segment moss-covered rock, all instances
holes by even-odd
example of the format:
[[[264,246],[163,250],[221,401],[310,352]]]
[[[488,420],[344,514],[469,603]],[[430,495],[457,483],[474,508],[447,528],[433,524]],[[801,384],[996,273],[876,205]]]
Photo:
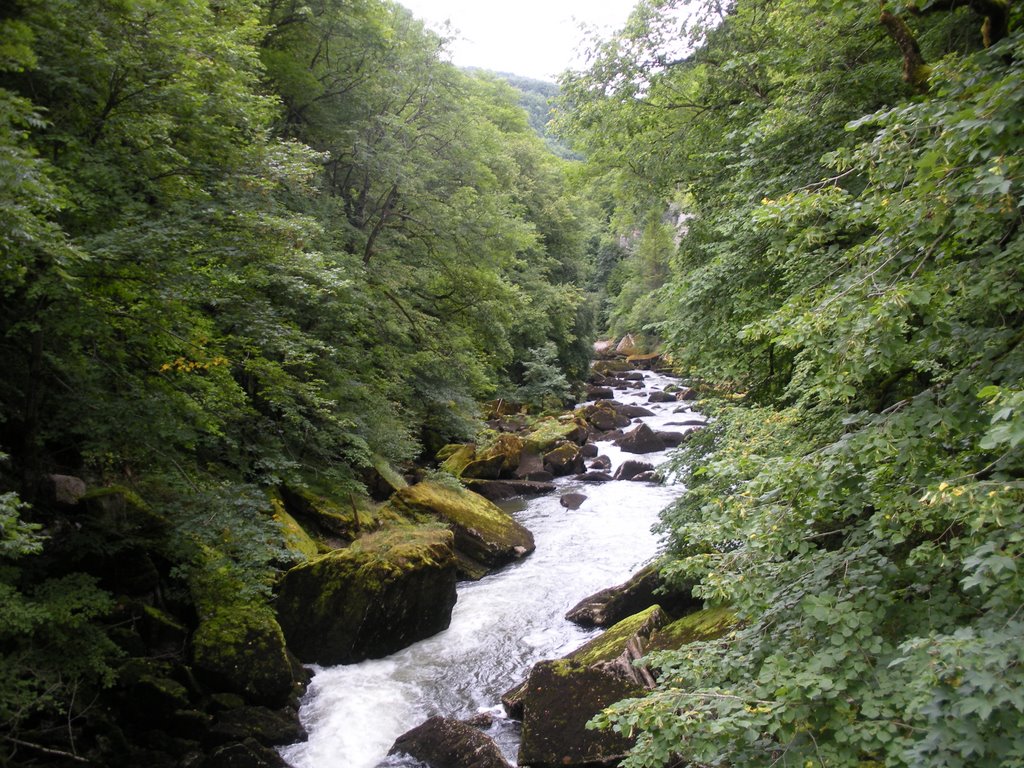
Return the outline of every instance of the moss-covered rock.
[[[284,706],[295,694],[296,680],[282,630],[269,607],[257,597],[247,596],[240,583],[225,570],[212,566],[195,572],[190,581],[191,593],[199,618],[199,623],[191,639],[192,659],[195,669],[214,689],[231,691],[244,695],[248,701],[273,707]]]
[[[563,417],[559,419],[551,418],[543,419],[535,423],[532,430],[524,437],[524,447],[535,453],[542,454],[546,453],[558,444],[567,441],[581,444],[586,441],[588,434],[586,423],[580,419]]]
[[[192,656],[194,667],[213,684],[242,694],[249,700],[273,707],[284,706],[293,695],[295,683],[283,633],[272,612],[262,604],[240,602],[235,604],[219,606],[212,615],[202,621],[192,637]]]
[[[304,486],[282,486],[279,490],[286,511],[297,520],[301,522],[305,530],[328,542],[332,549],[357,539],[364,531],[374,530],[378,524],[376,520],[369,517],[361,516],[355,500],[350,498],[343,501]]]
[[[457,477],[461,476],[465,467],[476,459],[476,445],[472,443],[455,446],[454,450],[450,450],[452,446],[446,446],[445,451],[446,455],[442,461],[440,468],[444,471]],[[440,452],[437,457],[441,459]]]
[[[556,477],[583,472],[585,461],[579,446],[571,442],[566,441],[554,448],[543,456],[544,468]]]
[[[350,547],[330,553],[293,568],[284,577],[277,600],[277,614],[291,649],[304,661],[325,664],[351,663],[385,656],[447,628],[456,598],[456,568],[452,532],[440,527],[398,526],[362,538]]]
[[[275,492],[270,495],[273,512],[273,519],[281,528],[283,544],[287,550],[299,560],[306,559],[317,556],[319,552],[317,544],[291,514],[289,514],[279,494]]]
[[[728,607],[716,607],[697,611],[663,627],[653,634],[647,646],[647,651],[664,650],[676,650],[689,643],[700,641],[714,640],[722,637],[735,628],[738,622],[734,613]]]
[[[643,688],[632,682],[604,671],[587,667],[574,668],[569,674],[558,662],[546,661],[536,665],[530,674],[524,703],[522,737],[518,761],[533,768],[560,768],[564,766],[612,766],[618,764],[632,745],[632,741],[615,732],[587,730],[586,723],[604,708],[618,701],[642,694]]]
[[[606,632],[563,659],[542,662],[534,666],[523,689],[510,691],[506,696],[510,707],[522,706],[523,726],[519,763],[534,768],[554,768],[558,766],[610,766],[618,763],[631,746],[631,740],[611,731],[594,731],[586,729],[586,723],[602,709],[619,700],[639,695],[654,683],[651,675],[633,664],[642,656],[651,635],[669,620],[657,605],[647,609],[618,623]]]
[[[460,575],[465,578],[477,579],[490,571],[529,554],[535,547],[532,534],[502,510],[479,494],[466,490],[450,488],[431,481],[425,481],[397,492],[388,503],[392,509],[410,520],[439,520],[449,527],[453,534]]]

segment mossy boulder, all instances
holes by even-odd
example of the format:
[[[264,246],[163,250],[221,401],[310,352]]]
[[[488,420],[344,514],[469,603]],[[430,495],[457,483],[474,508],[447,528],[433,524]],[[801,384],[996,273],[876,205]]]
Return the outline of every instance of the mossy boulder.
[[[583,407],[576,412],[582,418],[597,432],[606,432],[631,425],[631,419],[618,411],[617,404],[609,400],[603,400],[597,403]]]
[[[330,495],[319,493],[311,488],[302,486],[282,486],[279,490],[285,510],[299,522],[306,531],[327,542],[333,548],[350,542],[359,537],[364,530],[373,530],[377,524],[375,520],[361,517],[355,502],[351,499],[344,503]]]
[[[316,543],[299,523],[286,509],[283,501],[278,493],[271,493],[272,517],[282,530],[282,541],[286,549],[299,560],[307,559],[319,555],[319,550]]]
[[[559,419],[553,418],[543,419],[535,423],[532,429],[524,439],[524,447],[535,453],[543,454],[549,451],[558,444],[567,441],[581,445],[587,440],[588,434],[586,424],[583,420],[572,417],[563,417]]]
[[[652,635],[647,647],[648,652],[658,650],[676,650],[689,643],[719,639],[735,628],[739,622],[732,610],[726,607],[717,607],[700,610],[662,627]]]
[[[467,443],[455,446],[449,445],[443,449],[445,455],[440,466],[440,468],[444,471],[457,477],[462,475],[465,468],[472,462],[476,460],[476,445],[472,443]],[[439,453],[437,458],[441,459],[441,453]]]
[[[292,650],[301,660],[325,665],[354,662],[386,656],[445,629],[450,623],[451,612],[456,600],[456,563],[451,532],[439,526],[405,526],[396,526],[362,538],[347,549],[338,550],[295,567],[284,576],[277,600],[277,615]]]
[[[532,534],[492,502],[469,490],[451,488],[431,481],[425,481],[397,492],[388,503],[391,509],[410,520],[436,520],[445,524],[454,534],[454,543],[460,575],[464,578],[477,579],[494,569],[503,566],[532,552],[535,547]]]
[[[692,597],[690,588],[670,588],[659,575],[658,564],[654,563],[642,569],[624,583],[598,592],[583,599],[566,614],[566,619],[585,627],[607,627],[654,605],[659,605],[671,615],[680,615],[699,606],[699,602]]]
[[[669,620],[658,606],[653,606],[620,622],[564,659],[541,662],[534,666],[524,688],[511,691],[504,697],[512,708],[522,706],[523,726],[519,762],[534,768],[554,768],[558,766],[612,766],[619,762],[632,745],[631,740],[616,732],[587,730],[586,724],[596,714],[616,701],[640,695],[654,683],[649,674],[632,663],[643,655],[649,637]]]
[[[196,668],[218,683],[246,696],[249,700],[270,706],[282,706],[290,699],[294,689],[294,680],[283,633],[271,611],[263,605],[240,603],[219,608],[213,616],[201,622],[192,638],[193,662]]]
[[[445,457],[440,468],[460,478],[492,480],[512,477],[519,464],[519,458],[523,448],[523,441],[520,437],[510,434],[498,434],[488,444],[479,446],[470,443],[459,446],[452,450],[445,450]]]
[[[545,469],[556,477],[583,472],[585,462],[579,445],[566,441],[544,454],[543,459]]]

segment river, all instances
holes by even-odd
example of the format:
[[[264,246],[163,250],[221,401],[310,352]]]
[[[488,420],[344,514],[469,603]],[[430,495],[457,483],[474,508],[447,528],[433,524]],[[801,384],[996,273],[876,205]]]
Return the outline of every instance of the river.
[[[556,493],[505,507],[535,535],[536,551],[525,559],[477,582],[462,582],[449,629],[386,658],[327,668],[317,668],[301,706],[300,717],[309,733],[308,741],[283,748],[282,755],[293,768],[374,768],[385,765],[420,765],[385,757],[396,737],[434,715],[465,718],[485,712],[495,719],[489,731],[513,766],[518,748],[518,723],[505,718],[500,703],[501,694],[522,681],[537,661],[563,656],[597,634],[566,621],[563,614],[587,595],[624,581],[656,555],[659,543],[651,530],[658,513],[683,490],[679,485],[618,481],[584,484],[572,478],[561,478]],[[648,393],[674,382],[666,376],[645,372],[645,389],[616,392],[618,402],[644,405],[656,414],[642,419],[654,429],[685,431],[690,428],[672,425],[693,416],[675,412],[680,403],[647,404]],[[609,442],[598,442],[600,453],[612,459],[613,471],[623,459],[634,458],[657,464],[668,452],[642,455],[625,454]],[[573,512],[560,506],[559,496],[574,490],[589,498]]]

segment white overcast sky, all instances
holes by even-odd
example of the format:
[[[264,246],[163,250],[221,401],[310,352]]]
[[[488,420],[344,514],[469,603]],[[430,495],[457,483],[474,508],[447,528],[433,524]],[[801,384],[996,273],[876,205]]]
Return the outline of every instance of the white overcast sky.
[[[472,66],[553,81],[559,73],[571,65],[580,63],[574,56],[584,37],[580,24],[598,28],[605,35],[622,27],[636,0],[398,0],[431,27],[439,30],[445,21],[451,22],[455,38],[449,47],[453,62],[459,66]]]

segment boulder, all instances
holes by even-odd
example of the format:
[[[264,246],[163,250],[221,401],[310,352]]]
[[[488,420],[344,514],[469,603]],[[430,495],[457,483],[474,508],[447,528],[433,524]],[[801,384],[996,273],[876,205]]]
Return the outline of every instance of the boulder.
[[[613,429],[627,426],[631,423],[630,418],[619,413],[617,408],[619,404],[609,400],[603,400],[597,403],[580,408],[578,413],[596,432],[606,432]]]
[[[302,529],[323,538],[331,539],[336,547],[350,542],[359,536],[365,527],[376,527],[376,521],[368,516],[365,520],[360,518],[359,511],[353,503],[343,504],[327,496],[317,493],[310,488],[297,486],[280,486],[279,493],[285,511],[301,524]]]
[[[306,731],[299,721],[296,713],[293,709],[273,710],[263,707],[241,706],[219,712],[206,738],[215,743],[242,742],[250,738],[266,746],[285,745],[303,741],[308,737]]]
[[[646,471],[638,474],[631,478],[630,479],[631,482],[653,482],[657,479],[654,471]]]
[[[539,495],[554,491],[556,486],[550,482],[542,482],[526,480],[478,480],[470,479],[465,481],[466,486],[472,491],[491,501],[499,501],[517,497]]]
[[[545,468],[556,477],[579,473],[584,468],[584,460],[579,446],[569,442],[564,442],[559,446],[545,454],[543,458]]]
[[[675,402],[676,400],[675,396],[669,393],[661,391],[653,391],[649,396],[648,403],[662,403]]]
[[[593,353],[595,358],[607,357],[613,355],[615,351],[616,343],[614,339],[609,340],[598,340],[593,343]]]
[[[681,401],[690,401],[698,399],[698,394],[694,389],[687,387],[682,387],[675,393],[676,400]]]
[[[599,360],[592,363],[592,370],[604,375],[609,375],[622,372],[628,372],[631,368],[627,362],[623,360]]]
[[[647,425],[641,423],[615,442],[625,452],[641,454],[663,451],[666,447],[664,441]]]
[[[573,417],[563,417],[559,419],[547,418],[536,423],[533,430],[525,436],[525,447],[531,451],[542,455],[561,443],[567,441],[582,445],[587,441],[588,433],[586,423]]]
[[[190,581],[190,591],[200,620],[191,640],[192,663],[197,672],[215,689],[231,691],[242,695],[252,702],[272,707],[280,707],[289,702],[295,692],[296,680],[282,630],[269,607],[259,600],[245,598],[241,583],[218,567],[216,558],[207,552],[210,565],[196,572]]]
[[[655,415],[653,411],[641,406],[617,403],[613,406],[620,415],[630,419]]]
[[[454,533],[454,545],[460,577],[476,579],[533,551],[534,543],[532,534],[506,513],[481,495],[468,490],[450,488],[430,481],[425,481],[397,492],[388,503],[389,508],[408,519],[421,521],[436,520],[445,524]]]
[[[577,510],[588,497],[586,495],[579,493],[572,492],[563,495],[560,499],[561,506],[571,510]]]
[[[575,479],[582,482],[608,482],[613,479],[611,475],[602,471],[593,470],[575,475]]]
[[[620,355],[632,356],[640,352],[636,341],[632,334],[626,334],[618,343],[615,348],[615,352]]]
[[[660,650],[676,650],[691,642],[714,640],[721,638],[736,627],[738,622],[734,613],[729,608],[717,607],[698,610],[660,628],[652,634],[645,648],[645,652]]]
[[[534,768],[554,768],[562,766],[612,766],[622,759],[632,743],[629,738],[613,731],[590,731],[585,726],[593,716],[614,702],[641,694],[654,684],[649,672],[632,664],[643,654],[645,642],[652,632],[667,622],[667,616],[655,605],[646,611],[624,620],[564,659],[541,662],[533,667],[521,696],[523,723],[519,763]],[[514,707],[516,695],[514,691],[506,695]]]
[[[286,549],[300,560],[312,558],[319,554],[318,546],[301,525],[286,509],[280,494],[276,492],[271,492],[270,499],[273,511],[272,517],[281,529],[282,541]]]
[[[628,381],[640,382],[644,381],[644,376],[642,372],[636,371],[631,371],[624,374],[622,378]]]
[[[553,479],[553,475],[544,468],[544,463],[542,455],[532,449],[524,448],[520,454],[517,467],[513,474],[514,479],[537,481],[540,482],[548,482]]]
[[[681,615],[700,606],[700,601],[692,597],[692,584],[682,589],[670,588],[660,576],[658,564],[651,564],[635,574],[625,583],[602,590],[583,599],[565,615],[566,619],[585,627],[607,627],[654,605],[659,605],[670,615]]]
[[[277,751],[270,747],[264,746],[254,739],[249,738],[242,742],[233,742],[214,749],[202,764],[204,768],[289,768],[287,764]]]
[[[75,476],[58,474],[50,474],[45,477],[43,498],[47,501],[63,506],[75,506],[86,494],[88,489],[84,480]]]
[[[594,458],[598,456],[599,450],[597,446],[591,443],[587,443],[581,447],[581,453],[584,458]]]
[[[456,564],[453,533],[437,526],[397,526],[362,538],[348,548],[332,552],[291,569],[284,576],[276,603],[278,618],[288,640],[288,645],[303,661],[326,665],[355,662],[385,656],[447,628],[456,598]]]
[[[644,472],[653,472],[654,468],[650,463],[644,462],[637,460],[627,460],[619,466],[614,475],[614,480],[631,480],[637,475]]]
[[[667,447],[672,448],[677,447],[683,443],[686,439],[686,434],[680,432],[670,431],[661,431],[659,430],[654,433]]]
[[[586,400],[611,399],[614,395],[613,388],[602,386],[589,386],[586,391]]]
[[[612,466],[611,460],[608,456],[600,455],[595,458],[589,465],[589,468],[593,470],[610,470]]]
[[[458,720],[441,717],[433,717],[422,724],[400,736],[389,751],[389,755],[406,754],[420,761],[430,768],[510,768],[494,741],[473,726]]]

